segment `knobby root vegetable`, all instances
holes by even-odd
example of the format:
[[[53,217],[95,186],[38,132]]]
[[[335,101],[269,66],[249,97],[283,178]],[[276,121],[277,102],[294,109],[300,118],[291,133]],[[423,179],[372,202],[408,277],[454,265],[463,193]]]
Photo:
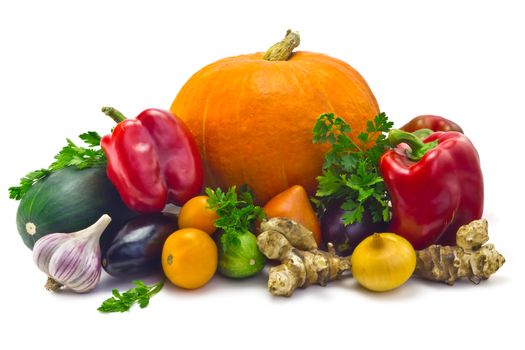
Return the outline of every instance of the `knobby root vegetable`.
[[[273,218],[262,223],[261,228],[262,233],[258,237],[257,242],[259,249],[267,258],[280,261],[281,265],[273,267],[269,270],[268,290],[274,295],[291,296],[295,289],[317,283],[323,286],[329,282],[340,278],[343,273],[350,270],[350,258],[337,256],[332,244],[328,244],[328,252],[319,250],[312,233],[301,225],[287,218]]]
[[[327,252],[319,250],[311,232],[298,223],[286,218],[273,218],[262,223],[260,229],[261,233],[257,239],[259,250],[269,259],[281,261],[280,265],[271,268],[269,272],[268,289],[273,295],[286,296],[291,296],[296,289],[316,283],[324,286],[330,281],[338,279],[347,271],[351,271],[350,257],[341,257],[336,255],[333,245],[329,243]],[[473,221],[461,227],[456,234],[457,246],[451,246],[433,245],[425,249],[416,251],[417,260],[415,274],[420,277],[435,281],[447,283],[451,285],[460,278],[467,278],[476,284],[494,274],[505,262],[504,257],[496,251],[493,244],[485,244],[488,240],[488,223],[485,219]]]
[[[416,274],[426,279],[443,282],[452,285],[457,280],[465,277],[477,285],[482,280],[487,279],[499,269],[504,264],[505,259],[495,248],[493,244],[484,244],[489,240],[488,231],[488,222],[484,219],[472,221],[472,222],[459,228],[456,238],[456,246],[447,246],[433,245],[425,249],[416,252],[417,258]]]
[[[289,242],[295,248],[302,250],[313,250],[318,248],[317,244],[311,231],[310,231],[302,225],[291,219],[287,218],[281,218],[277,217],[262,222],[260,226],[260,232],[269,231],[275,231],[281,233]]]

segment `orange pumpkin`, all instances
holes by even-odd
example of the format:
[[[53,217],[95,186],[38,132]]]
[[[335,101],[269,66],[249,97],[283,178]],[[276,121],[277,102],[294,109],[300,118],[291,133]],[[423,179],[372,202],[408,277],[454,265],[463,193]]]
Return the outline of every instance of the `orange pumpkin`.
[[[205,67],[193,75],[180,91],[171,107],[171,111],[184,120],[194,135],[199,146],[206,171],[206,182],[207,186],[224,188],[234,185],[248,184],[254,191],[258,201],[264,203],[272,197],[295,184],[302,185],[311,195],[317,186],[316,176],[320,175],[327,145],[312,144],[312,129],[319,114],[332,112],[344,118],[353,128],[352,136],[356,136],[379,111],[377,102],[366,82],[356,70],[343,61],[319,53],[305,52],[292,52],[300,40],[297,33],[288,31],[285,39],[271,47],[267,52],[244,55],[222,59]]]

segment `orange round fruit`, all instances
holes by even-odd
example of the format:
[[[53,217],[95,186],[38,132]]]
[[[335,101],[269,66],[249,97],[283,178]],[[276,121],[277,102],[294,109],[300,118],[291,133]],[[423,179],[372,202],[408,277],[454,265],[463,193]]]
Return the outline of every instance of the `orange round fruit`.
[[[209,196],[200,196],[194,197],[184,204],[181,209],[178,218],[178,224],[179,228],[195,228],[206,232],[211,235],[217,230],[214,223],[219,217],[214,210],[209,208],[208,202]]]
[[[304,187],[309,195],[313,195],[317,186],[316,177],[321,174],[324,154],[329,145],[312,144],[312,130],[319,114],[332,113],[341,117],[352,126],[350,137],[357,141],[357,134],[366,129],[366,123],[379,113],[379,107],[373,94],[363,77],[353,68],[341,60],[319,53],[300,51],[292,53],[299,40],[292,32],[281,42],[284,48],[280,51],[273,47],[265,53],[257,53],[225,58],[204,67],[190,78],[177,95],[170,110],[184,121],[195,137],[203,160],[207,186],[227,188],[233,185],[247,184],[254,192],[259,203],[264,203],[277,194],[296,184]],[[278,57],[281,51],[290,54]]]
[[[185,228],[176,231],[169,236],[164,244],[162,254],[162,266],[165,276],[176,286],[187,289],[194,289],[204,286],[213,276],[217,268],[218,260],[218,250],[216,245],[212,238],[205,232],[199,229]]]

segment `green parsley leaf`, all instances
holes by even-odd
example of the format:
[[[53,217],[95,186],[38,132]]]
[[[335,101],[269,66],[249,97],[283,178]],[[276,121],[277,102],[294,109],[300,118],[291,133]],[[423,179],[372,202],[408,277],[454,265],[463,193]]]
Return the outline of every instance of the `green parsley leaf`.
[[[133,282],[135,287],[121,294],[117,289],[113,289],[112,292],[113,297],[106,299],[97,310],[104,313],[115,312],[123,312],[128,311],[136,302],[140,308],[144,308],[148,306],[151,298],[161,290],[164,284],[164,281],[159,282],[150,286],[145,285],[143,281],[137,280]]]
[[[364,211],[370,211],[374,222],[388,221],[390,217],[389,198],[378,167],[380,157],[389,147],[386,136],[393,125],[388,119],[385,113],[380,113],[371,121],[367,122],[365,131],[359,131],[356,139],[351,137],[352,128],[341,117],[337,117],[332,113],[319,115],[313,129],[313,143],[328,143],[332,146],[325,155],[325,160],[323,166],[323,174],[317,178],[318,182],[318,188],[316,194],[316,202],[320,208],[326,207],[327,203],[338,198],[345,198],[342,206],[343,212],[343,221],[346,225],[361,221]]]
[[[239,238],[239,234],[238,232],[230,231],[226,231],[225,233],[220,236],[221,244],[223,248],[224,251],[229,251],[227,250],[233,249],[233,250],[237,249],[241,246],[241,242]]]
[[[344,211],[343,215],[341,217],[343,224],[347,225],[351,224],[355,222],[360,222],[362,218],[364,211],[364,207],[358,203],[349,198],[343,203],[341,207]]]
[[[328,170],[324,172],[322,176],[317,177],[318,182],[318,186],[316,194],[316,197],[320,198],[325,197],[335,197],[339,193],[345,191],[346,177],[340,176],[332,169],[328,169]]]
[[[101,137],[97,132],[89,131],[78,136],[85,143],[91,147],[97,147],[99,146],[101,141]]]
[[[225,232],[221,237],[221,242],[224,250],[239,246],[240,242],[238,235],[253,231],[255,223],[257,219],[263,219],[265,216],[262,208],[254,204],[254,196],[252,192],[248,187],[243,185],[238,192],[235,186],[229,188],[226,193],[219,188],[215,190],[208,188],[204,190],[209,197],[208,202],[209,208],[214,209],[219,217],[214,223],[217,228],[221,229]]]
[[[40,170],[33,171],[24,176],[20,181],[20,185],[18,186],[9,187],[8,192],[9,190],[9,196],[11,199],[20,200],[23,196],[33,185],[35,183],[39,181],[49,175],[51,171],[47,169],[38,169]]]
[[[79,169],[83,169],[94,166],[106,164],[106,158],[104,153],[100,146],[100,142],[101,138],[99,134],[92,131],[80,135],[79,138],[88,146],[78,146],[71,139],[66,139],[67,145],[54,157],[55,161],[46,169],[42,169],[30,172],[20,180],[20,185],[8,188],[10,199],[20,200],[35,183],[43,179],[52,173],[63,168],[73,166]]]

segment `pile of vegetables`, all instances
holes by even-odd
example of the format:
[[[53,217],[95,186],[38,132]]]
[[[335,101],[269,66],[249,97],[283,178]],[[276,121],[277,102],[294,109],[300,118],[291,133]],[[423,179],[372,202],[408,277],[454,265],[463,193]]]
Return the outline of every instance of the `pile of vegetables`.
[[[179,92],[170,110],[147,109],[131,120],[112,107],[101,109],[118,124],[104,137],[93,131],[79,135],[84,144],[79,146],[69,139],[48,168],[33,171],[21,179],[20,185],[9,188],[9,197],[20,201],[17,213],[17,229],[27,247],[33,250],[34,263],[47,277],[46,288],[54,292],[66,288],[82,294],[96,288],[103,271],[115,278],[134,280],[134,288],[122,293],[116,290],[98,309],[102,312],[124,312],[137,303],[142,309],[162,288],[166,280],[183,289],[197,289],[207,284],[217,273],[231,279],[244,279],[261,273],[269,260],[268,289],[273,295],[290,296],[298,289],[351,276],[366,289],[380,293],[400,287],[413,275],[450,284],[463,277],[477,283],[492,276],[506,261],[488,240],[488,223],[482,219],[484,187],[478,152],[458,124],[442,117],[429,115],[418,116],[397,130],[380,108],[364,79],[349,64],[322,54],[293,51],[301,42],[298,34],[289,30],[284,39],[265,52],[222,59],[198,71]],[[137,278],[158,274],[159,282],[149,286]]]

